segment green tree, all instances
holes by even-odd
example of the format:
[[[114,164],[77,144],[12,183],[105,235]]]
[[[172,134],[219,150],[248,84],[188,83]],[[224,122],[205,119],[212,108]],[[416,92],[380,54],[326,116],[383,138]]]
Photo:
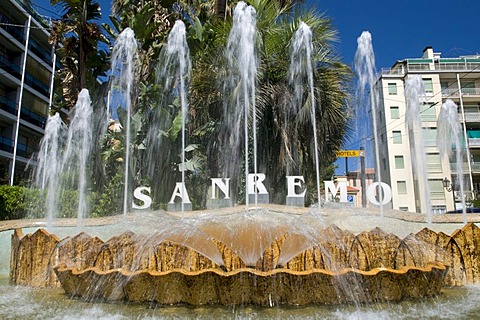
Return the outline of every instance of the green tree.
[[[50,39],[50,43],[55,45],[57,54],[59,56],[62,67],[56,74],[62,82],[61,91],[57,93],[57,101],[61,101],[60,105],[70,109],[75,105],[77,98],[79,92],[84,88],[92,90],[97,87],[98,78],[105,75],[106,70],[108,70],[107,55],[106,51],[99,49],[99,42],[108,42],[105,36],[103,35],[100,27],[95,21],[101,18],[101,9],[98,3],[93,0],[52,0],[50,4],[59,6],[62,10],[62,15],[59,20],[53,21]]]

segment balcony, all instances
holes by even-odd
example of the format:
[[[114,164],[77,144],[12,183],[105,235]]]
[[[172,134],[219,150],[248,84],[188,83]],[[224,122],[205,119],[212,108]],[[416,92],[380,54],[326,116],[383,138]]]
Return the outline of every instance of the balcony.
[[[480,163],[477,163],[473,162],[472,164],[471,162],[472,173],[480,173]],[[465,162],[461,164],[460,170],[461,170],[463,174],[467,174],[469,171],[468,163],[466,162]],[[452,173],[452,174],[456,174],[460,173],[457,167],[457,164],[455,163],[451,163],[450,165],[450,169]]]
[[[480,138],[468,138],[469,146],[472,147],[480,147]]]
[[[22,106],[21,113],[21,119],[33,124],[44,129],[45,127],[46,121],[45,117],[43,117],[34,112],[27,108],[23,107]]]
[[[14,76],[19,79],[21,79],[21,71],[20,67],[12,62],[6,57],[4,55],[0,54],[0,68],[4,70],[8,73]]]
[[[10,34],[13,37],[17,40],[21,42],[23,41],[24,36],[23,27],[13,26],[17,23],[15,23],[2,13],[0,11],[0,23],[1,23],[0,27]]]
[[[464,113],[465,117],[465,121],[468,122],[480,122],[480,112],[466,112]],[[459,119],[461,122],[462,118],[462,117],[460,113],[459,115]]]
[[[25,107],[22,107],[21,112],[21,119],[22,119],[43,129],[45,128],[46,122],[46,118],[29,109]],[[9,99],[4,97],[0,97],[0,109],[1,109],[15,116],[17,115],[17,107],[15,102]]]
[[[13,115],[16,115],[16,106],[15,102],[5,97],[0,97],[0,109],[4,110]]]
[[[38,42],[33,39],[29,39],[29,49],[43,61],[48,65],[52,65],[52,58],[50,52],[49,52],[42,47],[41,46]]]
[[[17,155],[28,159],[32,157],[32,155],[38,151],[34,149],[25,145],[25,144],[18,143],[17,146]],[[0,150],[2,150],[13,154],[14,148],[14,141],[10,139],[3,137],[0,136]]]

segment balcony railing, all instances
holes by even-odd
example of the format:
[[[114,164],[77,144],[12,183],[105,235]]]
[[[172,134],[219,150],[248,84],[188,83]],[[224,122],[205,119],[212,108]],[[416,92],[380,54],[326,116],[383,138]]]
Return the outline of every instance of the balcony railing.
[[[472,147],[480,147],[480,138],[468,138],[469,146]]]
[[[433,69],[430,68],[431,64],[426,63],[424,64],[405,64],[401,67],[396,67],[393,69],[386,68],[381,70],[381,75],[403,75],[409,71],[430,71],[428,70],[437,71],[461,71],[476,70],[480,70],[480,63],[476,62],[460,62],[456,63],[435,63]]]
[[[480,163],[471,163],[472,173],[480,173]],[[466,162],[463,163],[462,162],[460,168],[463,173],[468,173],[469,171],[468,163]],[[455,163],[451,163],[450,166],[451,172],[455,174],[456,174],[460,173],[458,171],[457,164]]]
[[[10,61],[9,60],[8,58],[1,54],[0,55],[0,68],[19,79],[21,78],[21,70],[19,66]]]
[[[14,115],[16,115],[16,106],[15,102],[5,97],[0,97],[0,108],[5,111]]]
[[[465,121],[468,122],[480,122],[480,112],[465,112]],[[463,115],[459,114],[459,120],[462,120],[462,116]]]
[[[17,146],[17,155],[28,159],[31,158],[34,153],[38,151],[33,148],[29,147],[24,144],[18,143]],[[14,141],[10,139],[3,137],[0,136],[0,149],[9,153],[13,153],[14,149]]]
[[[45,118],[41,116],[27,108],[22,107],[21,112],[21,118],[35,125],[44,129],[45,128],[46,120]]]
[[[14,26],[15,23],[2,13],[0,11],[0,27],[2,28],[19,41],[23,41],[24,36],[23,27]]]
[[[44,129],[45,127],[46,121],[45,117],[40,115],[33,111],[25,107],[22,107],[21,112],[21,118],[26,121]],[[4,110],[16,116],[17,114],[17,107],[14,101],[4,97],[0,97],[0,109]]]
[[[50,52],[49,52],[42,47],[41,46],[38,42],[33,39],[30,39],[29,42],[29,49],[34,53],[41,59],[49,65],[53,64],[52,63],[52,58]]]

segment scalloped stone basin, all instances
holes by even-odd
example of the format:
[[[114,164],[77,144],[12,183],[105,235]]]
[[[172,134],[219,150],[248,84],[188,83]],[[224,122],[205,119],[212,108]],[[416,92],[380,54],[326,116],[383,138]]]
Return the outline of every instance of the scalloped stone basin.
[[[213,304],[228,305],[256,305],[260,306],[291,305],[358,303],[366,303],[382,301],[399,301],[403,299],[419,298],[437,295],[442,287],[447,268],[439,262],[429,264],[426,268],[405,267],[399,270],[377,268],[367,271],[345,269],[338,272],[323,270],[294,271],[286,269],[276,269],[266,272],[244,268],[227,272],[217,269],[207,269],[198,271],[172,270],[161,272],[143,270],[134,272],[118,269],[103,271],[97,268],[90,268],[83,270],[61,266],[55,268],[55,272],[64,289],[69,296],[90,300],[126,301],[133,302],[152,302],[162,304],[172,304],[185,303],[195,305]]]

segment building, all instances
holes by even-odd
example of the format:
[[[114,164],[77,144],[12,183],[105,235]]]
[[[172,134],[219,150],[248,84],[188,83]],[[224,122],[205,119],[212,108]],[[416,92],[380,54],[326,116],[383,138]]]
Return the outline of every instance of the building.
[[[347,172],[348,184],[348,188],[359,190],[355,195],[354,199],[354,203],[355,207],[363,207],[362,201],[362,197],[364,193],[361,187],[362,183],[361,184],[362,175],[360,170],[352,171]],[[365,188],[368,188],[371,184],[375,182],[375,168],[365,168]],[[370,207],[371,205],[367,198],[365,192],[365,207]]]
[[[391,69],[381,71],[377,84],[379,89],[378,128],[378,139],[380,150],[380,168],[382,180],[391,186],[393,195],[392,204],[394,209],[426,213],[428,197],[421,195],[429,195],[432,211],[439,213],[459,208],[462,201],[457,180],[458,171],[455,158],[441,157],[437,144],[437,122],[442,105],[449,98],[458,106],[458,120],[461,125],[464,157],[461,161],[461,167],[463,171],[465,196],[467,200],[474,196],[479,189],[480,173],[480,56],[463,56],[455,58],[442,58],[440,53],[435,53],[432,47],[426,47],[421,58],[400,60],[395,63]],[[417,75],[421,76],[425,90],[425,101],[420,106],[421,134],[416,134],[411,130],[407,130],[406,124],[407,104],[405,94],[405,85],[407,81]],[[422,175],[412,168],[413,162],[425,164],[426,174]],[[424,152],[413,152],[412,147],[422,137]],[[453,183],[453,191],[449,186],[449,181]],[[422,190],[426,184],[429,189]],[[421,153],[423,158],[417,158]],[[427,177],[420,180],[420,176]],[[420,182],[427,180],[427,184]]]
[[[33,153],[38,149],[40,140],[43,135],[51,98],[53,53],[52,47],[48,43],[49,33],[46,25],[30,7],[19,0],[2,0],[0,6],[0,179],[2,184],[9,183],[13,184],[13,180],[23,176],[28,162]]]

